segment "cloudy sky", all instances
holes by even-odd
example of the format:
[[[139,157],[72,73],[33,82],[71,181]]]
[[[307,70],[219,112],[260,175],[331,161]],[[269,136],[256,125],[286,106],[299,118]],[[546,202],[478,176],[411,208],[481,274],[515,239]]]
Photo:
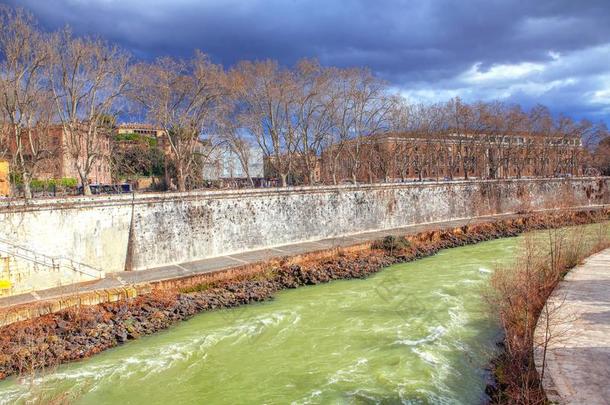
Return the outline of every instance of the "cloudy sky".
[[[554,113],[564,112],[577,118],[585,117],[610,123],[610,0],[314,0],[8,0],[10,4],[22,6],[32,11],[44,27],[52,29],[69,24],[76,33],[98,35],[122,45],[139,57],[152,58],[162,55],[189,56],[196,47],[211,55],[212,59],[228,66],[241,59],[276,59],[289,66],[301,57],[317,57],[323,64],[342,66],[367,66],[413,100],[428,102],[459,96],[467,100],[499,99],[518,102],[527,107],[539,103],[549,106]]]

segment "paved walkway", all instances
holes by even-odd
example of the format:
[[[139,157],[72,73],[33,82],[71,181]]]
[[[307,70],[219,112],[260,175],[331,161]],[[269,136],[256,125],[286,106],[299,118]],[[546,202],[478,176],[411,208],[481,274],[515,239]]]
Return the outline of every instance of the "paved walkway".
[[[97,291],[123,287],[127,285],[139,284],[219,271],[276,258],[296,255],[339,247],[346,247],[382,238],[389,235],[407,235],[433,229],[462,226],[468,224],[486,222],[519,216],[514,214],[505,214],[479,217],[468,219],[422,224],[388,230],[369,232],[340,237],[286,245],[265,249],[176,264],[145,270],[107,274],[106,278],[100,280],[7,297],[0,298],[0,309],[54,299],[66,296],[73,296],[80,293]]]
[[[610,404],[610,248],[588,258],[584,264],[573,269],[565,278],[551,296],[547,304],[549,311],[551,341],[548,345],[543,385],[550,400],[562,404]],[[543,315],[539,321],[537,331],[537,342],[541,342],[545,324]],[[536,348],[536,362],[539,369],[542,363],[542,349]]]

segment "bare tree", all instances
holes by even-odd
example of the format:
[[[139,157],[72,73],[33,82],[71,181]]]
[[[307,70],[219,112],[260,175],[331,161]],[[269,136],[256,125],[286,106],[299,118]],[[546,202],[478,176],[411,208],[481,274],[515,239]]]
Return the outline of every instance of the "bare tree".
[[[468,173],[472,174],[480,178],[484,176],[483,170],[485,165],[480,161],[484,154],[484,140],[486,136],[485,121],[485,115],[486,107],[483,102],[479,102],[470,106],[470,114],[468,120],[469,133],[464,141],[464,149],[462,153],[463,163],[463,169],[465,174],[465,178],[468,179]]]
[[[187,180],[194,175],[193,170],[202,158],[210,154],[215,145],[209,141],[203,146],[201,139],[225,91],[222,82],[223,71],[221,67],[210,62],[207,56],[197,50],[195,57],[188,61],[165,58],[157,59],[153,64],[143,63],[137,64],[132,70],[130,97],[138,102],[145,108],[148,119],[165,130],[171,151],[170,159],[175,168],[179,191],[185,191],[187,187]]]
[[[604,158],[604,148],[603,146],[607,144],[610,133],[606,124],[602,121],[595,123],[585,120],[581,120],[578,124],[576,133],[573,135],[572,140],[574,146],[570,147],[569,158],[574,170],[574,175],[583,174],[590,174],[595,172],[596,168],[601,169],[600,173],[607,173],[603,168],[603,163],[600,167],[598,163],[602,162]]]
[[[298,84],[295,109],[297,124],[298,141],[297,147],[308,184],[314,184],[314,175],[318,159],[324,147],[330,143],[330,136],[333,124],[333,116],[337,101],[337,94],[329,90],[333,77],[334,70],[322,68],[316,60],[301,60],[296,67],[296,80]]]
[[[225,86],[226,92],[224,96],[223,101],[220,105],[216,119],[217,131],[222,142],[226,144],[230,150],[237,158],[244,174],[245,174],[250,186],[254,186],[251,170],[251,166],[258,155],[256,148],[258,144],[246,127],[248,120],[248,105],[241,100],[241,96],[245,90],[244,76],[237,70],[229,71],[225,76]]]
[[[441,128],[443,136],[439,137],[439,141],[441,148],[444,165],[444,173],[451,181],[461,165],[461,155],[463,147],[463,142],[467,132],[465,112],[466,108],[458,96],[444,104],[440,110],[442,123]]]
[[[334,123],[333,127],[338,144],[332,151],[333,155],[332,159],[334,168],[333,179],[336,184],[336,169],[339,159],[343,160],[347,173],[353,183],[357,182],[358,174],[362,167],[363,145],[368,141],[367,137],[383,132],[387,132],[391,126],[390,118],[393,112],[393,106],[396,99],[388,95],[386,84],[373,76],[371,72],[365,69],[358,69],[354,68],[339,71],[335,87],[338,95],[337,99],[338,105],[335,111]]]
[[[235,97],[235,92],[230,90],[224,99],[216,120],[217,131],[219,139],[238,160],[242,170],[246,177],[250,186],[255,186],[250,169],[252,162],[255,157],[252,154],[253,144],[248,132],[240,125],[240,115],[242,106],[238,97]],[[231,78],[227,82],[232,83]],[[226,88],[231,89],[230,85]]]
[[[408,128],[408,133],[412,135],[414,140],[413,155],[411,165],[419,181],[423,180],[425,169],[428,165],[429,156],[427,152],[428,148],[430,124],[428,120],[428,107],[422,104],[414,105],[412,110]]]
[[[294,113],[296,104],[297,86],[294,73],[284,68],[280,68],[276,62],[268,60],[260,62],[241,62],[231,73],[237,83],[241,84],[240,96],[245,107],[241,115],[240,122],[243,127],[253,134],[265,157],[267,168],[274,174],[279,175],[282,187],[288,186],[288,177],[294,167],[298,141],[297,124]]]
[[[504,105],[500,102],[486,103],[483,117],[485,128],[485,136],[481,139],[484,150],[485,162],[485,177],[495,179],[501,177],[501,162],[502,158],[501,151],[503,145],[505,134],[505,124],[503,119]]]
[[[50,137],[44,135],[50,124],[52,115],[49,110],[51,97],[46,87],[46,79],[44,72],[50,61],[49,49],[45,44],[46,38],[37,28],[31,15],[20,9],[12,9],[6,6],[0,6],[0,54],[4,56],[0,64],[0,91],[2,115],[4,119],[2,131],[4,135],[3,153],[12,155],[13,164],[23,183],[25,199],[32,198],[30,183],[35,176],[40,163],[51,155],[52,147],[48,142]]]
[[[610,175],[610,132],[605,125],[601,125],[598,127],[600,131],[599,135],[600,139],[599,143],[595,147],[595,152],[593,153],[591,165],[598,170],[600,174],[605,175]]]
[[[127,69],[129,57],[125,52],[100,40],[73,37],[69,30],[64,30],[55,36],[52,46],[55,51],[48,72],[52,90],[54,94],[57,114],[66,138],[66,152],[72,159],[85,195],[90,195],[89,176],[96,165],[109,165],[110,139],[111,128],[114,123],[112,116],[127,87]]]
[[[502,111],[503,132],[504,134],[500,149],[500,164],[502,167],[502,173],[504,178],[508,178],[517,175],[517,168],[522,146],[520,143],[520,135],[526,126],[527,118],[519,105],[505,105]]]
[[[389,119],[390,125],[390,130],[393,134],[393,138],[390,143],[393,150],[385,152],[385,158],[391,161],[392,171],[401,181],[405,181],[409,176],[414,166],[415,150],[417,148],[418,140],[414,132],[412,123],[415,119],[415,107],[408,103],[406,99],[398,97],[393,105]]]
[[[9,139],[10,131],[8,121],[5,114],[4,109],[0,108],[0,160],[7,160],[9,157]]]
[[[551,136],[553,129],[553,119],[547,107],[541,105],[537,105],[529,111],[529,125],[532,132],[531,137],[533,152],[536,156],[533,160],[533,172],[534,176],[549,176],[550,157],[551,151],[550,144]]]

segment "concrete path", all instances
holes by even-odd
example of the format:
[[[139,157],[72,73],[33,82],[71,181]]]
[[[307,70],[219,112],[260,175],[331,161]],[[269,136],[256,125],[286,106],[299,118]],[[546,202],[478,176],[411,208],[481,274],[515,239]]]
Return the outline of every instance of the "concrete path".
[[[544,327],[545,323],[544,311],[538,323],[536,334],[536,343],[541,344],[545,329],[549,329],[551,338],[547,350],[543,386],[550,400],[562,404],[610,404],[610,248],[588,258],[584,264],[573,269],[565,278],[551,296],[547,304],[549,311],[549,328]],[[536,350],[536,363],[540,372],[542,363],[542,348],[538,346]]]
[[[73,296],[80,293],[118,288],[130,285],[165,280],[218,271],[267,260],[340,247],[345,247],[382,238],[389,235],[406,235],[434,229],[459,227],[468,224],[486,222],[519,216],[514,214],[502,214],[459,220],[422,224],[388,230],[369,232],[334,238],[292,244],[241,253],[170,265],[145,270],[107,274],[106,278],[96,281],[76,284],[7,297],[0,298],[0,310],[15,306],[55,299],[66,296]]]

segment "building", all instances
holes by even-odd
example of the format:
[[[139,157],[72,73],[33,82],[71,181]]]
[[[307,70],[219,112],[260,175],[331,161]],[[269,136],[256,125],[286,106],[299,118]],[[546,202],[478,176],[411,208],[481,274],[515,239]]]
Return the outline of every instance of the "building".
[[[313,153],[306,154],[299,152],[288,155],[285,154],[280,156],[281,164],[277,164],[278,160],[276,156],[268,156],[264,158],[264,177],[274,183],[280,184],[281,175],[279,170],[279,166],[290,167],[286,174],[286,181],[288,185],[302,185],[300,184],[315,185],[321,183],[322,179],[322,162],[321,158]]]
[[[10,194],[10,182],[9,173],[10,175],[9,166],[9,162],[5,160],[0,159],[0,197],[8,197]]]
[[[39,151],[37,156],[33,156],[29,144],[23,145],[23,153],[26,160],[35,167],[34,177],[41,180],[71,178],[80,180],[77,168],[77,159],[80,159],[81,167],[84,167],[87,159],[87,143],[89,148],[99,155],[92,166],[88,178],[89,184],[110,184],[112,180],[110,166],[110,148],[111,136],[110,131],[100,131],[92,142],[87,142],[87,137],[85,133],[71,138],[70,134],[66,131],[62,125],[52,125],[43,129],[33,129],[32,134],[32,139],[36,146],[35,150]],[[8,155],[12,159],[17,150],[14,137],[10,137]],[[77,158],[71,152],[71,145],[78,145],[80,153]],[[29,142],[28,137],[24,137],[24,142]],[[86,131],[82,127],[79,131]],[[79,146],[76,142],[80,142]]]
[[[157,147],[161,149],[165,154],[169,154],[171,151],[171,147],[167,132],[162,128],[151,124],[141,123],[121,123],[115,129],[116,135],[124,135],[135,134],[155,139],[157,143]]]
[[[357,182],[403,181],[407,179],[501,178],[537,176],[574,176],[583,174],[585,151],[579,138],[574,136],[545,135],[537,134],[508,134],[502,135],[445,133],[434,135],[402,132],[363,137],[332,145],[321,154],[322,181],[326,183]]]
[[[230,145],[226,144],[221,144],[214,147],[210,150],[206,160],[203,165],[203,179],[208,181],[225,180],[248,180],[248,175],[254,181],[260,181],[264,176],[263,152],[259,147],[249,145],[244,148],[242,159]]]

